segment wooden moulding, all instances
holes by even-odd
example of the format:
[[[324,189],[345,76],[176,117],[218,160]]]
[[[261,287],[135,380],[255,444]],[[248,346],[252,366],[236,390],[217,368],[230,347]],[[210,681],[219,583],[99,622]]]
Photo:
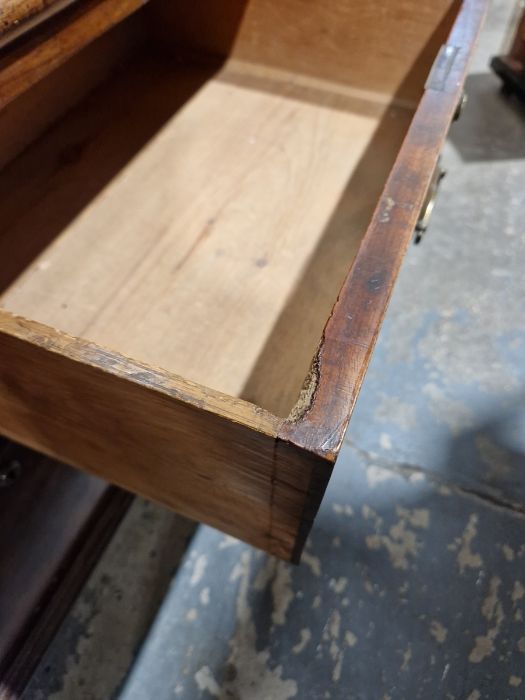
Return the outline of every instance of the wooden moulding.
[[[78,0],[4,0],[0,9],[0,47],[4,46],[72,4]]]
[[[327,485],[375,343],[402,260],[410,241],[442,145],[460,97],[467,63],[485,11],[485,0],[464,0],[447,43],[435,61],[422,98],[353,263],[328,320],[299,400],[287,417],[280,417],[258,406],[117,353],[4,310],[0,312],[0,429],[6,436],[168,506],[189,517],[207,523],[282,558],[297,561]]]
[[[64,63],[84,47],[140,8],[147,0],[62,0],[42,3],[42,0],[29,0],[25,3],[18,0],[14,0],[5,8],[6,18],[0,14],[4,32],[0,34],[0,48],[10,41],[26,33],[39,20],[44,20],[64,9],[68,5],[72,5],[66,16],[59,14],[36,36],[22,37],[22,43],[0,60],[0,110],[35,84]],[[35,13],[39,6],[44,6],[43,12]]]

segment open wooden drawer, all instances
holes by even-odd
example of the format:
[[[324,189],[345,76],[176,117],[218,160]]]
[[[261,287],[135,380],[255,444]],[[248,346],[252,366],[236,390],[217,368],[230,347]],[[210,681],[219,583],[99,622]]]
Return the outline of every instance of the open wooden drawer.
[[[77,0],[50,20],[11,42],[7,25],[0,68],[0,221],[0,433],[227,532],[283,558],[297,560],[330,477],[404,253],[411,238],[442,144],[460,98],[467,61],[484,12],[485,0],[329,0],[305,3],[298,0],[195,0],[191,3],[174,0]]]

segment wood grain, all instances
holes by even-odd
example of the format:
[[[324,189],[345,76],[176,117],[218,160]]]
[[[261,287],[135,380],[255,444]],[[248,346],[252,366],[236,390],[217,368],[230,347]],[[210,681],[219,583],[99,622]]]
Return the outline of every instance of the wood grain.
[[[0,275],[6,279],[19,254],[25,263],[35,240],[57,237],[0,298],[5,308],[225,393],[245,398],[285,418],[299,393],[330,309],[352,260],[409,122],[410,112],[376,103],[356,103],[348,93],[344,104],[328,90],[307,101],[280,76],[274,76],[270,89],[251,88],[247,73],[240,87],[228,66],[217,75],[205,68],[143,58],[89,99],[0,176],[1,256],[11,260]],[[303,290],[285,337],[270,339],[298,287]],[[331,254],[321,257],[319,250],[326,243]],[[381,139],[374,136],[381,122]],[[216,117],[225,103],[229,109]]]
[[[0,110],[10,102],[68,60],[85,46],[144,5],[145,0],[95,0],[80,5],[63,21],[60,16],[41,33],[9,52],[0,61]]]
[[[319,491],[327,485],[332,462],[309,454],[277,439],[282,421],[259,408],[118,355],[3,311],[0,315],[0,425],[7,436],[174,509],[188,517],[202,521],[289,560],[296,551],[296,544],[320,501]]]
[[[442,52],[440,57],[453,56],[445,71],[435,71],[443,79],[428,81],[435,87],[428,87],[416,113],[356,257],[325,327],[319,349],[313,363],[314,371],[306,388],[309,399],[299,420],[291,420],[283,427],[282,434],[292,442],[321,455],[333,458],[337,456],[371,356],[405,252],[412,239],[415,224],[440,152],[461,95],[469,59],[482,23],[487,5],[486,0],[465,0],[447,44],[453,51]]]
[[[355,88],[382,93],[417,103],[421,97],[426,76],[439,47],[451,26],[460,4],[457,0],[328,0],[306,3],[302,0],[228,0],[218,3],[211,0],[197,0],[193,2],[154,0],[148,11],[157,21],[157,30],[165,45],[177,50],[180,45],[236,59],[245,63],[286,70],[290,73],[351,85]]]

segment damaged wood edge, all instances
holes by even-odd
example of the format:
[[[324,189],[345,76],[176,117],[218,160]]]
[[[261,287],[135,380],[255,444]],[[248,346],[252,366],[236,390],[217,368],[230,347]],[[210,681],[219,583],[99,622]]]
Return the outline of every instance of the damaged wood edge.
[[[268,411],[248,402],[200,385],[170,372],[139,362],[89,341],[77,338],[54,328],[12,313],[4,309],[0,309],[0,337],[6,334],[42,348],[50,353],[66,357],[70,360],[96,368],[105,373],[113,375],[176,399],[199,409],[225,418],[233,422],[251,427],[268,436],[275,436],[282,421]]]
[[[464,0],[450,34],[447,45],[456,47],[454,58],[436,90],[431,82],[426,88],[364,237],[327,322],[309,373],[296,404],[282,426],[279,437],[322,457],[336,459],[371,357],[402,261],[412,238],[414,227],[444,141],[461,95],[469,60],[476,43],[488,5],[487,0]]]
[[[324,340],[322,340],[313,359],[308,373],[302,387],[297,401],[293,407],[287,419],[289,422],[297,422],[303,419],[310,409],[315,398],[319,382],[322,346]]]
[[[301,461],[310,468],[307,487],[304,493],[303,505],[292,550],[288,557],[291,564],[299,564],[304,547],[328,485],[335,462],[332,456],[319,455],[306,450],[288,438],[287,425],[300,423],[306,417],[315,400],[315,396],[318,389],[323,348],[325,339],[325,332],[323,328],[322,336],[297,400],[288,417],[282,421],[278,434],[275,439],[270,502],[269,527],[270,551],[272,551],[275,490],[278,483],[278,476],[279,450],[292,449],[304,454]]]
[[[340,299],[342,288],[338,294],[333,306],[323,328],[321,338],[302,386],[297,400],[283,424],[285,426],[292,424],[296,424],[304,420],[314,403],[319,385],[321,370],[323,349],[325,344],[326,330],[331,320]]]

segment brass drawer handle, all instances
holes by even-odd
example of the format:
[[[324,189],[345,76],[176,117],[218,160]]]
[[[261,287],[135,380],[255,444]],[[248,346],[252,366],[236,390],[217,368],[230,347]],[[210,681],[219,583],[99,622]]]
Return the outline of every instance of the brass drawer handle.
[[[415,229],[415,244],[420,243],[428,227],[435,204],[440,182],[447,173],[441,166],[441,158],[439,158],[430,183]],[[457,121],[460,117],[467,103],[467,94],[463,92],[454,113],[453,121]]]
[[[439,159],[434,171],[417,223],[416,222],[414,243],[419,245],[428,227],[435,204],[440,182],[447,173],[441,166],[441,159]]]

